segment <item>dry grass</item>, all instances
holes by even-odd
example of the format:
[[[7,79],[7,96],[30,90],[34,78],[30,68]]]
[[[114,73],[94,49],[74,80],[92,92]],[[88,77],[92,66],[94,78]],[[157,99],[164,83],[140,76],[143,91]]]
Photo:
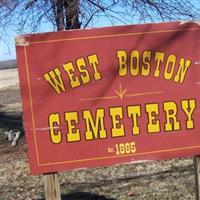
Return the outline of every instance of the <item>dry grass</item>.
[[[84,195],[89,195],[86,199],[88,200],[92,199],[91,194],[104,195],[95,199],[107,199],[105,197],[120,200],[139,200],[148,199],[153,200],[166,199],[172,199],[176,200],[180,199],[185,200],[190,200],[195,199],[194,189],[193,163],[191,158],[187,158],[185,159],[178,159],[165,161],[140,163],[129,165],[121,165],[110,167],[80,170],[70,171],[59,174],[61,189],[62,194],[70,194],[67,199],[72,200],[85,199]],[[43,176],[30,176],[26,156],[26,148],[25,139],[22,138],[17,147],[11,148],[8,144],[2,143],[0,145],[1,152],[0,173],[0,200],[12,200],[19,199],[17,200],[40,199],[44,197],[43,182]]]

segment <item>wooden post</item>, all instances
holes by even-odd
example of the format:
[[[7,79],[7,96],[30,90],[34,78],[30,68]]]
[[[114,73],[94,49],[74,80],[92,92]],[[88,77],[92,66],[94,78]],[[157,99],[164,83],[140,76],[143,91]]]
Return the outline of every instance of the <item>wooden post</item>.
[[[195,182],[195,188],[196,200],[200,200],[200,156],[194,156],[194,166]]]
[[[59,183],[58,176],[57,172],[55,173],[44,174],[44,186],[45,196],[45,200],[61,200],[60,186]]]

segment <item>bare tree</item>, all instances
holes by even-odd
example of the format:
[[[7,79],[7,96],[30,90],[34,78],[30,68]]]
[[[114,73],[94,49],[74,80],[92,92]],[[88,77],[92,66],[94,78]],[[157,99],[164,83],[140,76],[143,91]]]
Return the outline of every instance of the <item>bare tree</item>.
[[[200,17],[200,0],[0,0],[0,23],[2,30],[7,28],[8,26],[13,27],[17,27],[17,32],[36,32],[43,24],[51,24],[54,30],[64,30],[78,28],[84,28],[94,22],[94,19],[108,19],[112,24],[116,22],[125,24],[145,22],[156,21],[190,20],[198,20]]]

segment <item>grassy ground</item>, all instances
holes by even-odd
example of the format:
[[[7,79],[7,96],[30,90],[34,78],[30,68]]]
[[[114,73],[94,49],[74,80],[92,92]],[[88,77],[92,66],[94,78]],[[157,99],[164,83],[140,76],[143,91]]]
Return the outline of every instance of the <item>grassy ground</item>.
[[[183,159],[176,159],[164,161],[139,163],[128,165],[119,165],[111,167],[69,171],[63,173],[59,173],[59,177],[63,199],[70,200],[109,200],[107,199],[124,200],[190,200],[195,199],[193,167],[193,162],[191,158],[185,158]],[[25,138],[23,135],[16,147],[11,147],[9,143],[3,139],[2,134],[5,130],[14,129],[22,129],[21,108],[20,98],[18,85],[13,86],[5,89],[1,89],[0,108],[0,200],[40,200],[44,198],[43,177],[41,176],[30,176],[26,152],[27,148]]]

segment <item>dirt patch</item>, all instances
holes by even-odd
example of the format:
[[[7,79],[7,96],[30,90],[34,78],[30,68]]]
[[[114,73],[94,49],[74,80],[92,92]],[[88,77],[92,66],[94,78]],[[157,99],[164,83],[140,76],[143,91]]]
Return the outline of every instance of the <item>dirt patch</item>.
[[[195,199],[194,189],[193,163],[191,158],[184,159],[177,159],[165,161],[140,163],[129,165],[121,165],[110,167],[80,170],[70,171],[59,173],[59,177],[63,199],[70,200],[81,200],[85,199],[90,200],[94,199],[99,200],[107,199],[126,200],[130,200],[134,199],[138,200],[147,199],[153,200],[164,199],[176,199],[188,200]],[[43,176],[30,176],[27,162],[26,150],[27,148],[24,137],[20,139],[18,146],[11,148],[8,143],[0,143],[0,150],[1,157],[0,166],[0,200],[13,200],[44,199]]]
[[[0,89],[7,88],[11,86],[11,85],[15,85],[19,83],[18,73],[18,69],[16,68],[12,69],[8,69],[0,70]]]

